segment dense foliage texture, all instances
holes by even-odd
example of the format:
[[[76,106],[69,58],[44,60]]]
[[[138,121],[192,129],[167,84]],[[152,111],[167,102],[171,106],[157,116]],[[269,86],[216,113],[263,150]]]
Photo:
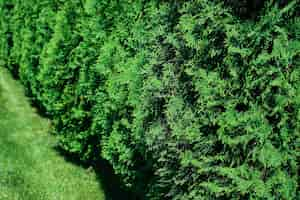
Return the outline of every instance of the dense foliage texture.
[[[248,4],[252,1],[191,0],[187,1],[131,0],[25,0],[0,0],[0,63],[10,69],[26,85],[28,94],[53,120],[54,132],[59,136],[61,148],[88,162],[103,159],[108,160],[125,185],[143,198],[154,200],[171,199],[177,200],[208,199],[295,199],[299,197],[300,121],[300,1],[258,1]]]

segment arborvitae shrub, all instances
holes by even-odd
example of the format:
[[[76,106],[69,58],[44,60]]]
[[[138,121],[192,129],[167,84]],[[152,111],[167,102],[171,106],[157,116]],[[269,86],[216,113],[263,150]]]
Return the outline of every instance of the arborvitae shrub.
[[[0,63],[18,74],[27,89],[27,93],[42,107],[53,120],[54,132],[59,138],[61,148],[87,162],[107,159],[126,186],[141,198],[157,200],[166,199],[182,200],[195,199],[295,199],[299,196],[300,90],[300,36],[299,1],[214,1],[204,0],[182,1],[141,1],[52,0],[0,1]],[[252,13],[254,7],[260,9]]]

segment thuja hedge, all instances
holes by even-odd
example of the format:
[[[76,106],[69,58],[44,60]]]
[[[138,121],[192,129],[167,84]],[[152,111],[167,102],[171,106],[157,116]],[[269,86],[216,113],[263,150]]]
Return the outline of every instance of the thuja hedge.
[[[153,200],[170,199],[178,200],[201,199],[295,199],[299,197],[300,89],[300,32],[299,1],[281,1],[280,5],[271,0],[249,6],[251,1],[229,1],[193,0],[189,1],[129,0],[25,0],[0,0],[0,64],[10,69],[24,84],[30,97],[53,121],[54,132],[59,138],[61,148],[87,162],[103,159],[109,161],[115,172],[122,178],[124,185],[144,198]],[[257,8],[255,12],[240,7],[242,2],[245,8]]]

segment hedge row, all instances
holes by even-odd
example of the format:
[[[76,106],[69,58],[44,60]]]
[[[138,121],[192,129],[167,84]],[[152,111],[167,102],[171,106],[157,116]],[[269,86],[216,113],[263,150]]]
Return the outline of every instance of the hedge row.
[[[25,0],[0,0],[0,64],[9,68],[26,85],[27,93],[53,120],[54,132],[59,138],[61,148],[87,162],[104,159],[109,161],[116,173],[122,178],[124,185],[144,198],[153,200],[170,199],[178,200],[207,199],[294,199],[299,198],[300,121],[300,32],[299,1],[282,1],[280,5],[270,1],[257,1],[249,7],[251,1],[191,0],[187,1],[131,0]],[[239,10],[242,2],[246,9]],[[255,13],[248,8],[258,8]]]

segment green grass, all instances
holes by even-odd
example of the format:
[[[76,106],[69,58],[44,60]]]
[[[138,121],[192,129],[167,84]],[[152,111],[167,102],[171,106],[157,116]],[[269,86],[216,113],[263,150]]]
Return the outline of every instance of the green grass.
[[[18,82],[12,79],[8,72],[4,69],[0,68],[0,200],[83,200],[100,200],[105,199],[104,193],[95,173],[87,170],[68,162],[54,150],[56,142],[54,137],[48,134],[48,130],[50,126],[49,120],[40,117],[32,107],[24,95],[22,87]]]

